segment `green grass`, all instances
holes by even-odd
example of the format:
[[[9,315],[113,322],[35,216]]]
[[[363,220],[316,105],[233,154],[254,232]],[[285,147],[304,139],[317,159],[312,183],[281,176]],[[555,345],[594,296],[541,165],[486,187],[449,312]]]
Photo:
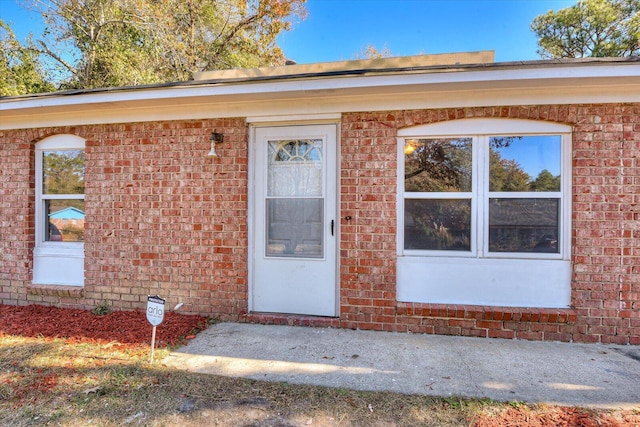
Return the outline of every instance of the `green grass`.
[[[498,415],[527,412],[527,416],[547,416],[558,408],[530,406],[522,402],[502,403],[484,399],[442,398],[381,392],[369,392],[282,383],[275,383],[188,373],[163,366],[162,360],[170,352],[165,349],[156,350],[154,365],[149,364],[149,350],[147,346],[124,346],[117,343],[104,344],[70,343],[62,339],[34,338],[0,335],[0,426],[119,426],[124,425],[147,426],[307,426],[469,426],[490,416],[496,421]],[[591,418],[618,417],[634,414],[591,411],[587,413]]]

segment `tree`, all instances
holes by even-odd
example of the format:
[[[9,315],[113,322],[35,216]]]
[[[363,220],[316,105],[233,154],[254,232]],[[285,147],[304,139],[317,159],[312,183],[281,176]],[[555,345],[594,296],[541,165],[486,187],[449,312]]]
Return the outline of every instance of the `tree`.
[[[410,139],[405,141],[405,192],[469,192],[472,187],[472,142],[470,138],[435,138],[433,139]],[[471,204],[466,200],[416,200],[406,200],[405,207],[406,220],[405,247],[415,249],[437,249],[441,250],[458,249],[468,250],[470,243],[469,219],[471,215]]]
[[[284,64],[284,55],[276,44],[277,35],[290,28],[293,19],[305,17],[303,5],[306,0],[43,0],[36,0],[36,9],[45,18],[46,32],[36,41],[40,52],[53,64],[61,77],[61,88],[87,88],[136,85],[141,84],[190,80],[194,71]]]
[[[472,156],[471,141],[468,137],[458,139],[436,139],[414,140],[408,142],[409,151],[405,151],[405,191],[427,192],[470,191],[471,187],[472,165]]]
[[[490,170],[489,174],[490,186],[490,191],[529,191],[530,187],[531,177],[523,170],[521,165],[516,161],[512,159],[503,159],[497,150],[490,148]]]
[[[393,55],[386,45],[379,49],[373,45],[369,44],[366,48],[355,55],[354,59],[376,59],[392,57]]]
[[[43,167],[44,189],[46,194],[80,194],[84,193],[84,165],[85,163],[84,150],[57,151],[46,152],[43,157]]]
[[[0,96],[13,96],[28,93],[37,93],[48,92],[54,90],[54,86],[48,82],[43,70],[38,61],[38,56],[35,50],[29,46],[30,41],[27,41],[27,45],[23,45],[18,41],[8,25],[4,21],[0,20]]]
[[[535,191],[560,191],[561,185],[561,180],[560,175],[554,176],[551,172],[544,168],[538,175],[536,179],[532,182],[532,189]]]
[[[555,12],[551,11],[543,15],[537,16],[531,24],[531,28],[538,38],[538,53],[544,58],[566,57],[570,58],[631,56],[640,54],[640,0],[579,0],[576,5]]]
[[[203,0],[146,0],[150,5],[150,13],[156,23],[151,29],[152,39],[162,41],[158,57],[165,81],[185,80],[190,78],[194,71],[280,65],[284,65],[285,59],[283,53],[276,44],[276,38],[281,32],[290,29],[292,19],[305,17],[303,3],[307,0],[229,0],[225,1]]]

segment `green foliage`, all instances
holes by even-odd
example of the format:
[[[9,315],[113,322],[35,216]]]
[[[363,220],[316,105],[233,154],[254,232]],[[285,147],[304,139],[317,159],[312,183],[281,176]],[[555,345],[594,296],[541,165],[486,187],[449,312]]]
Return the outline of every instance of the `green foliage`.
[[[54,90],[54,86],[49,82],[41,66],[38,61],[38,54],[30,45],[31,41],[29,40],[26,45],[22,45],[17,39],[9,26],[4,21],[0,20],[0,96],[13,96],[28,93],[36,93],[49,92]]]
[[[424,206],[420,206],[420,210],[414,209],[410,214],[414,222],[413,230],[410,235],[405,236],[405,247],[409,249],[452,250],[469,250],[471,243],[469,221],[471,216],[470,203],[455,201],[439,201],[435,203],[428,203]]]
[[[451,192],[472,192],[472,146],[470,138],[435,139],[410,139],[405,141],[405,189],[406,193],[418,192],[444,193]],[[413,199],[407,195],[405,202],[405,249],[453,250],[467,250],[470,246],[471,202],[466,199],[456,200],[443,195],[443,199]],[[511,158],[504,157],[500,150],[524,138],[519,136],[491,137],[489,152],[489,172],[479,179],[489,179],[489,190],[493,192],[558,192],[561,188],[560,175],[555,176],[549,171],[545,169],[534,179],[527,173],[519,162]],[[503,239],[509,244],[509,251],[531,246],[520,242],[526,239],[531,240],[529,234],[522,237],[510,234]]]
[[[498,151],[490,149],[490,172],[489,176],[490,184],[490,191],[529,191],[531,178],[522,168],[518,162],[512,159],[502,159]]]
[[[640,54],[640,0],[579,0],[576,5],[555,12],[551,11],[543,15],[537,16],[531,24],[531,28],[538,38],[538,53],[545,58],[567,57],[571,58],[590,57],[608,57],[631,56]]]
[[[506,403],[513,408],[518,409],[529,409],[528,405],[523,401],[510,401]]]
[[[106,301],[101,301],[101,302],[97,304],[93,310],[91,311],[93,314],[101,316],[111,314],[112,310],[108,302]]]
[[[453,139],[427,139],[411,140],[407,141],[407,147],[411,147],[411,152],[405,155],[405,192],[471,192],[472,168],[471,139],[466,138]],[[489,187],[491,191],[502,192],[525,191],[560,191],[560,176],[555,176],[545,169],[534,179],[528,174],[516,160],[502,157],[499,149],[506,147],[522,137],[492,137],[490,151]]]
[[[412,140],[408,142],[411,152],[405,156],[405,191],[418,192],[471,191],[472,159],[471,139],[467,138],[459,139],[428,139]]]
[[[59,151],[45,152],[43,159],[44,189],[46,194],[84,194],[84,150],[78,150],[76,151]]]
[[[544,168],[539,174],[537,178],[532,182],[531,186],[534,191],[560,191],[561,185],[560,175],[555,176],[550,172]]]
[[[276,38],[281,32],[289,29],[293,19],[305,17],[304,0],[51,0],[36,3],[37,11],[42,14],[46,24],[46,31],[37,41],[34,58],[40,55],[46,64],[57,73],[61,88],[89,88],[136,85],[189,80],[194,72],[206,70],[253,67],[284,64],[284,55],[276,44]]]

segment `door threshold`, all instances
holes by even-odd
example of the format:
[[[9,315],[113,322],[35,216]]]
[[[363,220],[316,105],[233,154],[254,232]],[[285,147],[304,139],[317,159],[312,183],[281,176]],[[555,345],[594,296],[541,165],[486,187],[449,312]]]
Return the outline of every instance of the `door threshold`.
[[[295,326],[318,327],[325,327],[340,328],[340,317],[335,317],[295,314],[274,313],[258,312],[252,312],[245,315],[243,319],[248,323],[252,323],[268,325],[282,325]]]

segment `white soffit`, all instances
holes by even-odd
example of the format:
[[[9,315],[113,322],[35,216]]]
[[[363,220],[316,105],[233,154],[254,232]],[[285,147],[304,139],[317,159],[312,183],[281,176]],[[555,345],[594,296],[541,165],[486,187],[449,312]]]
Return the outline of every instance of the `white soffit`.
[[[377,71],[368,74],[304,77],[291,76],[265,80],[207,81],[136,88],[120,88],[71,94],[65,93],[7,98],[0,101],[0,129],[14,129],[52,126],[231,117],[330,114],[346,112],[433,108],[585,103],[640,102],[640,61],[612,63],[587,63],[546,66],[534,63],[506,66],[466,67],[384,73]]]

